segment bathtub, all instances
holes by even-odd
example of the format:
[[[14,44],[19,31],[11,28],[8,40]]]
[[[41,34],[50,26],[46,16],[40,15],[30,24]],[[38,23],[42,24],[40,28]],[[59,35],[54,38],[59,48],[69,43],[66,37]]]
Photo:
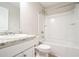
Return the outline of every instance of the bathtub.
[[[50,42],[44,42],[44,44],[47,44],[51,46],[52,48],[52,54],[53,54],[58,57],[79,57],[79,47],[75,46],[65,45],[56,43]]]

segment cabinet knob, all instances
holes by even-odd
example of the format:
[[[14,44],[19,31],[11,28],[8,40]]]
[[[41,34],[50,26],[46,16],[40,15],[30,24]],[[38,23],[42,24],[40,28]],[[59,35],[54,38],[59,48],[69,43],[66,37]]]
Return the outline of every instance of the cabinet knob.
[[[27,57],[27,55],[25,54],[22,56]]]

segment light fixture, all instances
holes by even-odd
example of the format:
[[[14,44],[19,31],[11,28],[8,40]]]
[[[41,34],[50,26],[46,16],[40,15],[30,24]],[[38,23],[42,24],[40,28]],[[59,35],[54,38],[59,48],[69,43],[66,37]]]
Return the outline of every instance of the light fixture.
[[[54,21],[55,23],[55,19],[53,18],[49,20],[53,23]]]

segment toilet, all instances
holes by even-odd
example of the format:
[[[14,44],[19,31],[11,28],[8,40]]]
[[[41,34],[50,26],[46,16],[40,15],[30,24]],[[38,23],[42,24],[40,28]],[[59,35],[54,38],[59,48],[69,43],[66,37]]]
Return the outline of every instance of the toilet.
[[[35,48],[36,53],[36,57],[48,57],[51,53],[51,46],[50,46],[46,44],[41,44],[36,47]]]

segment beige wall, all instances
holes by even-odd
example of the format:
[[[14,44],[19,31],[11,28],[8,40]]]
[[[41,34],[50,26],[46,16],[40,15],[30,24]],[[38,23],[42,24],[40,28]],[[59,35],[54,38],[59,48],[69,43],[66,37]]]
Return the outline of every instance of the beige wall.
[[[21,7],[19,8],[21,8],[20,13],[21,14],[20,17],[21,17],[20,20],[20,30],[22,33],[31,34],[37,34],[38,32],[38,18],[40,11],[41,13],[42,8],[40,4],[36,3],[32,2],[34,3],[30,2],[30,3],[23,2],[25,3],[21,3]]]

